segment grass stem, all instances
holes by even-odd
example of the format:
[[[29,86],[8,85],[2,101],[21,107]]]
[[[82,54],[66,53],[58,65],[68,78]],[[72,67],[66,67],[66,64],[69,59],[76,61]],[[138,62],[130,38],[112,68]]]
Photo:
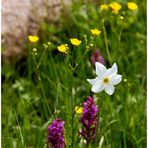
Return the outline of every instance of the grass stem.
[[[110,67],[112,65],[112,61],[111,56],[109,50],[107,38],[105,27],[104,23],[104,19],[102,19],[103,29],[103,31],[105,43],[107,53],[110,64]]]

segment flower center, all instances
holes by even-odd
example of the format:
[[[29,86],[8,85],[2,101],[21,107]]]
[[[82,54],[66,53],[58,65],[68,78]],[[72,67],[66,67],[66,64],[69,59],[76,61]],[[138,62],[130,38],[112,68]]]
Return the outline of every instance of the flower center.
[[[108,84],[109,83],[109,79],[110,78],[106,77],[103,79],[103,83]]]

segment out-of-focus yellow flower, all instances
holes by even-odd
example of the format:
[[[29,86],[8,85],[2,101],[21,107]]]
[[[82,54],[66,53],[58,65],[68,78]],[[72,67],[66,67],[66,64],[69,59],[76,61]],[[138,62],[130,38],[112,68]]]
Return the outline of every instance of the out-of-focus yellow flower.
[[[125,82],[126,84],[127,80],[126,77],[124,80],[123,78],[123,82]]]
[[[83,108],[78,106],[75,106],[75,111],[77,114],[81,114],[83,110]]]
[[[37,55],[37,49],[35,48],[32,49],[32,54],[35,55]]]
[[[59,51],[63,53],[67,53],[68,49],[68,45],[66,44],[61,44],[61,45],[57,47],[58,51]]]
[[[133,10],[134,11],[138,9],[138,5],[136,3],[132,2],[128,2],[127,5],[128,9]]]
[[[91,29],[91,32],[92,34],[98,36],[96,35],[100,35],[101,31],[97,29]]]
[[[37,49],[35,48],[34,47],[32,51],[34,52],[37,52]]]
[[[108,5],[107,4],[103,4],[100,6],[100,10],[103,11],[105,10],[106,12],[108,9]]]
[[[39,39],[39,37],[37,36],[29,35],[28,37],[29,41],[34,43],[38,41]]]
[[[81,44],[81,40],[79,40],[76,38],[71,38],[70,41],[72,45],[79,46]]]
[[[121,9],[121,5],[115,2],[108,5],[111,7],[112,11],[112,13],[117,14],[118,14],[119,10]]]
[[[95,45],[92,43],[90,43],[90,47],[93,47]]]
[[[48,44],[44,43],[43,45],[46,50],[48,48]]]
[[[51,44],[50,40],[49,42],[47,42],[48,45],[52,45]]]
[[[123,20],[125,18],[122,16],[120,16],[120,19]]]

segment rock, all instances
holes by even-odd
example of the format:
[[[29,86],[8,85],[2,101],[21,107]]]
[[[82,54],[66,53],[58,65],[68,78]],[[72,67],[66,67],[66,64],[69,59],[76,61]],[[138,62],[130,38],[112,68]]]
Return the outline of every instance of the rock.
[[[19,56],[24,54],[24,48],[25,50],[24,44],[26,39],[29,34],[32,34],[37,35],[39,30],[40,25],[45,19],[50,21],[53,20],[53,21],[59,18],[60,13],[63,7],[62,1],[60,0],[2,0],[2,7],[1,5],[2,11],[2,46],[3,50],[2,52],[2,56],[4,59],[8,59],[15,56],[15,54],[18,58]],[[70,5],[70,0],[63,0],[64,4],[68,5],[69,3]]]

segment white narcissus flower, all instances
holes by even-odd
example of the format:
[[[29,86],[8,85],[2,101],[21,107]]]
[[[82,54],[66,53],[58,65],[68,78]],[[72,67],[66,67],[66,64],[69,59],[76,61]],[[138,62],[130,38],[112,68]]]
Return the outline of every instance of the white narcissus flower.
[[[107,94],[112,95],[114,91],[114,85],[116,85],[121,82],[122,78],[122,75],[117,74],[117,70],[118,70],[116,63],[114,63],[112,67],[108,69],[106,69],[106,67],[100,63],[98,62],[95,63],[96,69],[96,73],[97,77],[94,79],[87,79],[87,80],[92,86],[91,90],[96,93],[100,92],[104,90]]]

